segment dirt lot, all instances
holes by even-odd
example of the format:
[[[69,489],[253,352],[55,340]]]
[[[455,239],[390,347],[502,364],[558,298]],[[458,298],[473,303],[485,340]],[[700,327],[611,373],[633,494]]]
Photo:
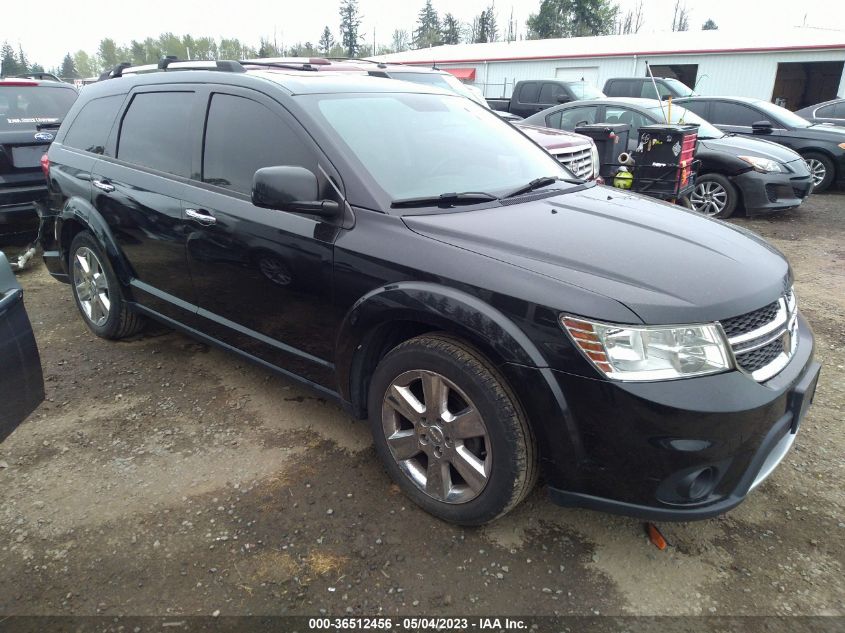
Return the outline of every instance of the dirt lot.
[[[788,255],[796,271],[798,301],[817,334],[817,356],[824,365],[816,399],[791,453],[775,474],[740,507],[720,518],[697,523],[660,525],[671,546],[660,552],[644,537],[643,524],[635,520],[553,506],[540,488],[515,513],[484,529],[464,529],[441,523],[412,506],[389,481],[375,458],[367,427],[350,419],[339,408],[276,376],[173,332],[113,344],[93,337],[77,316],[68,287],[52,280],[41,265],[20,276],[42,355],[48,399],[0,448],[0,614],[371,614],[782,614],[845,614],[845,492],[843,486],[845,443],[845,194],[813,196],[803,208],[771,218],[736,221],[763,235]]]

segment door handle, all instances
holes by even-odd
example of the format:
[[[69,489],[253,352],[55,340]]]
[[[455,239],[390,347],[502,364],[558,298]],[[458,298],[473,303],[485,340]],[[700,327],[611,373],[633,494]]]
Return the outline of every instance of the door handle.
[[[217,221],[215,217],[211,215],[208,211],[200,209],[186,209],[185,213],[190,218],[203,225],[208,226],[216,224]]]
[[[98,180],[97,178],[92,181],[93,186],[107,193],[115,191],[115,187],[107,181]]]

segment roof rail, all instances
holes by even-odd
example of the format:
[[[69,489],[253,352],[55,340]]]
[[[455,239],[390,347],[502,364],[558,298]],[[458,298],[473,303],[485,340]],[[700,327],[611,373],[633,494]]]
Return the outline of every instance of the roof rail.
[[[13,75],[7,78],[19,78],[23,79],[27,78],[37,80],[47,80],[59,82],[63,81],[56,75],[52,73],[46,72],[31,72],[21,74]]]
[[[101,75],[99,80],[102,80],[143,73],[185,70],[206,70],[226,72],[246,72],[240,62],[229,60],[180,60],[173,56],[168,56],[161,59],[158,63],[132,66],[127,62],[123,62]]]
[[[331,63],[328,59],[315,57],[309,58],[279,58],[243,60],[239,63],[245,66],[257,66],[269,68],[278,68],[298,70],[315,71],[320,69],[317,67],[330,65]]]

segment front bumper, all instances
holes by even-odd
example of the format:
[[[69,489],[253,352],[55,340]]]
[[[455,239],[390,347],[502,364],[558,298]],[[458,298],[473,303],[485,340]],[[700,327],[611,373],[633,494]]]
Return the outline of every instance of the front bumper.
[[[808,174],[804,175],[765,173],[760,173],[752,170],[735,176],[733,180],[741,192],[746,211],[751,214],[757,214],[782,210],[799,206],[812,192],[812,177]]]
[[[738,371],[692,379],[647,383],[625,383],[580,377],[558,371],[536,370],[534,386],[550,374],[555,382],[546,389],[536,386],[526,407],[538,433],[541,457],[552,500],[562,505],[575,506],[649,519],[686,521],[713,517],[736,506],[773,471],[793,443],[801,418],[811,402],[820,368],[813,360],[813,335],[806,321],[799,316],[799,346],[787,367],[763,384]]]

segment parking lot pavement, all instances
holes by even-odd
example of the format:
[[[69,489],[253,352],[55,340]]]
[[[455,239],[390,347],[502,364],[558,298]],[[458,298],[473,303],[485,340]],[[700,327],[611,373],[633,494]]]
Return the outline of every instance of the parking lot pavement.
[[[464,529],[441,523],[409,503],[389,481],[375,457],[366,425],[353,421],[336,406],[272,374],[169,331],[115,344],[93,337],[76,314],[69,288],[52,280],[41,265],[21,275],[44,366],[48,400],[0,448],[0,613],[7,614],[316,614],[322,609],[331,614],[845,614],[845,526],[843,476],[845,429],[845,194],[814,195],[802,208],[770,218],[735,221],[765,236],[792,260],[799,304],[815,329],[822,374],[815,401],[791,453],[773,476],[737,509],[722,517],[698,523],[660,525],[670,545],[662,552],[650,544],[639,521],[551,505],[541,488],[511,515],[483,529]]]

